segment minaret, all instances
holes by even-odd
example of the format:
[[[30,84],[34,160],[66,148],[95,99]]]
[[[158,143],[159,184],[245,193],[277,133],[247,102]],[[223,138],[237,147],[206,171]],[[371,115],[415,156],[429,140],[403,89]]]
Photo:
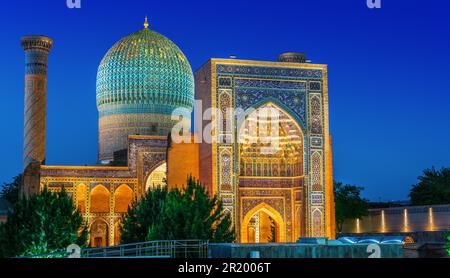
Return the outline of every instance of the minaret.
[[[24,171],[31,163],[37,163],[41,164],[45,163],[46,149],[46,92],[48,56],[53,44],[52,39],[44,36],[27,36],[22,38],[21,43],[25,53],[25,90],[24,113],[24,134],[23,157],[23,167]]]

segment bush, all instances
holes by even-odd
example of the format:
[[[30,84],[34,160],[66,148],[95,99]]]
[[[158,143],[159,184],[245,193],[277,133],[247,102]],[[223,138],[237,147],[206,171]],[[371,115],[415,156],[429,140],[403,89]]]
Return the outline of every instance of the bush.
[[[121,244],[158,240],[183,240],[190,239],[209,240],[213,242],[233,242],[235,239],[235,233],[232,224],[231,215],[223,210],[223,206],[217,195],[211,198],[201,184],[200,184],[190,176],[187,181],[187,185],[183,190],[175,189],[169,191],[164,188],[158,188],[151,190],[143,197],[139,203],[136,203],[129,209],[127,214],[123,216],[120,227],[121,235]]]
[[[34,255],[58,251],[63,251],[71,244],[77,244],[81,246],[85,246],[87,237],[87,231],[81,213],[76,209],[70,196],[64,191],[57,193],[51,193],[46,187],[40,194],[34,195],[27,199],[20,199],[15,206],[12,212],[8,216],[8,221],[0,226],[0,257],[10,257]]]

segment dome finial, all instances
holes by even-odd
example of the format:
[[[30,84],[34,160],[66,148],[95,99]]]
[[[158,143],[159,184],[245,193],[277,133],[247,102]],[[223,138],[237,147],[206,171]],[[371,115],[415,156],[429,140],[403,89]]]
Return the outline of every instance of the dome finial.
[[[146,15],[144,25],[145,30],[146,29],[148,29],[149,25],[148,21],[148,17]]]

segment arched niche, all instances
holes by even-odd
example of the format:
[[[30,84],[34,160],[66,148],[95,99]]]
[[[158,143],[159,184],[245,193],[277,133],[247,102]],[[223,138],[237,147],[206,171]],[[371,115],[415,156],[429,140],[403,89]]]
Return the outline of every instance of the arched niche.
[[[241,243],[262,243],[269,242],[269,235],[273,227],[275,230],[273,242],[285,242],[286,238],[285,223],[282,216],[279,212],[269,205],[265,203],[261,203],[248,212],[245,216],[241,224]]]
[[[115,202],[114,211],[117,213],[124,213],[128,211],[128,208],[131,204],[133,200],[133,191],[128,185],[124,184],[118,187],[115,191],[114,196]]]
[[[146,191],[153,188],[158,187],[166,186],[167,172],[167,164],[164,162],[153,170],[148,176],[148,177],[146,181]]]
[[[109,244],[109,231],[108,224],[104,219],[100,218],[98,218],[91,224],[90,229],[90,246],[95,248],[96,247],[101,247],[108,246]]]
[[[304,172],[304,136],[300,126],[292,116],[280,107],[273,103],[269,102],[259,107],[246,116],[239,129],[238,139],[239,141],[240,177],[296,177],[303,176]]]
[[[110,193],[108,189],[105,186],[101,185],[96,185],[90,194],[90,212],[93,213],[106,213],[110,212]]]

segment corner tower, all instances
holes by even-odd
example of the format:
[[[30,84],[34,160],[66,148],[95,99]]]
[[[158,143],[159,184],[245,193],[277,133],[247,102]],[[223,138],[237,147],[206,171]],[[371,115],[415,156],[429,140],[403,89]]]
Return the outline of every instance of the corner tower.
[[[24,113],[24,135],[23,158],[23,169],[25,169],[32,163],[45,163],[46,149],[46,94],[47,72],[48,56],[53,45],[53,41],[49,37],[41,36],[27,36],[22,38],[21,44],[25,52],[25,90]]]

